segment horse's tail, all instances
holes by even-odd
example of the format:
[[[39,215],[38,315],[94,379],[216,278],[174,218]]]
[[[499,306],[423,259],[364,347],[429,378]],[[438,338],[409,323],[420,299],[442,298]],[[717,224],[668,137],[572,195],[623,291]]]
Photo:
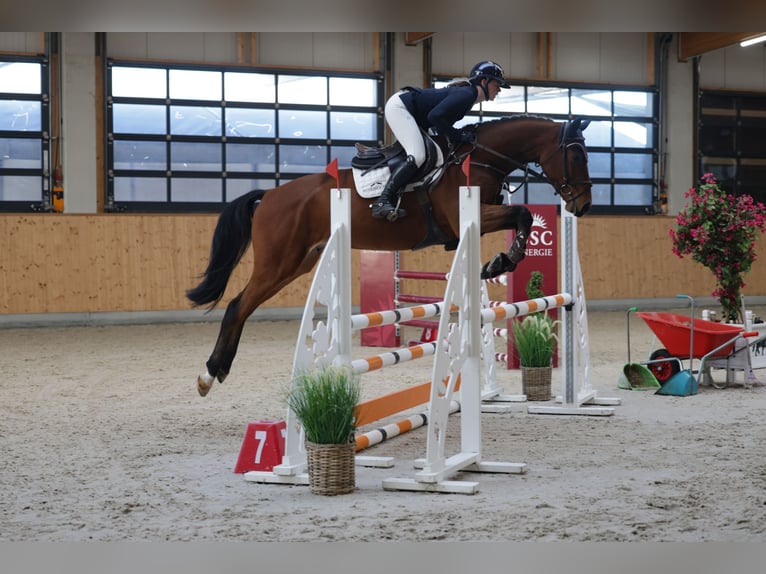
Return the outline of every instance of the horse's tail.
[[[239,197],[225,206],[219,217],[213,236],[208,266],[202,275],[202,281],[194,288],[187,290],[186,295],[196,307],[210,303],[210,309],[214,308],[223,296],[229,279],[234,269],[245,253],[251,241],[252,216],[255,208],[265,192],[261,190],[255,190]]]

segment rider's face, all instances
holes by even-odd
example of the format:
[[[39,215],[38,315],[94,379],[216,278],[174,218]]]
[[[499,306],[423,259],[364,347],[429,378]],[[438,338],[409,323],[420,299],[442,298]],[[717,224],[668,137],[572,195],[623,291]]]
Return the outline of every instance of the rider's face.
[[[489,93],[488,101],[493,101],[501,89],[500,82],[496,80],[485,80],[487,83],[488,95]]]

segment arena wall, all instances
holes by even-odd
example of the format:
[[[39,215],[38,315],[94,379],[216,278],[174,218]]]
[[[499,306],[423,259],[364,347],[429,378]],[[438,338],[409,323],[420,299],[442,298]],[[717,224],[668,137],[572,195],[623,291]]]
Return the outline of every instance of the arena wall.
[[[0,314],[190,310],[184,291],[196,284],[196,278],[205,268],[217,215],[213,215],[55,214],[1,214],[0,219],[0,236],[7,238],[6,248],[0,251]],[[683,292],[696,297],[709,297],[714,287],[712,273],[688,258],[680,259],[672,253],[669,233],[674,217],[599,216],[590,218],[586,216],[579,220],[579,248],[587,297],[591,300],[669,298]],[[403,253],[407,269],[448,271],[453,254],[433,246],[421,251]],[[311,279],[310,274],[293,283],[266,304],[265,308],[302,307]],[[745,294],[766,295],[766,263],[761,258],[746,279]],[[249,251],[235,272],[225,298],[226,302],[243,288],[248,278],[252,259]],[[505,233],[485,236],[482,242],[482,259],[486,259],[505,246]],[[359,305],[359,253],[354,251],[352,266],[354,281],[354,305]],[[760,238],[757,249],[762,258],[766,249],[766,240]]]

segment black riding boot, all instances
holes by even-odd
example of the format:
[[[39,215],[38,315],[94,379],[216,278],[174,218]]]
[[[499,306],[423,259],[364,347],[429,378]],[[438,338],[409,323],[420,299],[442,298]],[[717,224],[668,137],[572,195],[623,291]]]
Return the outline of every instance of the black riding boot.
[[[413,156],[408,156],[405,161],[392,173],[380,196],[372,206],[372,217],[378,219],[385,218],[390,221],[394,221],[399,218],[407,216],[405,209],[397,209],[394,204],[398,200],[399,192],[408,182],[410,178],[414,175],[418,168],[414,160]]]

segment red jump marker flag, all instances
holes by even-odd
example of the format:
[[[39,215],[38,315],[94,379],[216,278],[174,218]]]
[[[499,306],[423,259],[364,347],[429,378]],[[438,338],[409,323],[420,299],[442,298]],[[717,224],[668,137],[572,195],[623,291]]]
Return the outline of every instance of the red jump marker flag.
[[[336,157],[331,163],[327,165],[326,169],[326,173],[332,176],[336,181],[336,188],[340,188],[339,182],[338,161]]]
[[[470,159],[471,157],[469,153],[462,163],[461,168],[466,177],[466,185],[470,188]]]

